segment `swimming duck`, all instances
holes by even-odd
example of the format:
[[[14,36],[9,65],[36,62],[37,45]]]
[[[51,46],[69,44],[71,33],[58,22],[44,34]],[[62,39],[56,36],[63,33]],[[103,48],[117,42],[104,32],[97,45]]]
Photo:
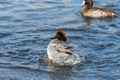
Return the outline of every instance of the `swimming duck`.
[[[116,16],[116,12],[115,12],[112,10],[104,8],[93,7],[93,0],[83,0],[83,5],[84,3],[85,7],[83,7],[82,11],[82,15],[87,17],[96,18],[103,18],[112,17]]]
[[[55,36],[56,37],[53,37],[49,44],[47,48],[48,59],[60,65],[74,65],[80,63],[80,59],[79,55],[75,54],[74,51],[74,47],[66,43],[67,39],[66,33],[62,30],[59,30],[59,32],[58,30]]]

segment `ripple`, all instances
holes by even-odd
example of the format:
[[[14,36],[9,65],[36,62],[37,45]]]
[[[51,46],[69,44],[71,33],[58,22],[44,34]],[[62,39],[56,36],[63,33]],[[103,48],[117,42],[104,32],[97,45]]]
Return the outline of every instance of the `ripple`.
[[[81,11],[82,7],[79,5],[81,1],[77,0],[73,1],[73,0],[21,0],[12,0],[14,1],[6,0],[1,0],[0,3],[0,38],[0,73],[0,79],[2,80],[6,79],[17,80],[35,80],[39,79],[50,80],[48,79],[55,80],[86,80],[108,80],[112,79],[115,80],[120,79],[119,75],[120,73],[120,33],[120,29],[119,14],[118,16],[114,18],[102,19],[94,19],[86,18],[81,15]],[[85,63],[82,64],[77,66],[68,68],[69,67],[56,67],[50,66],[46,64],[42,64],[38,62],[39,58],[46,58],[47,56],[46,49],[49,43],[51,37],[53,37],[57,31],[58,30],[59,30],[62,29],[66,31],[68,38],[68,42],[71,42],[71,44],[75,45],[76,49],[76,53],[77,53],[86,57],[85,59]],[[112,5],[113,1],[107,1],[103,0],[99,1],[100,0],[95,0],[95,3],[98,4],[108,7],[115,10],[119,13],[120,8],[119,7],[120,0],[114,0],[114,5],[113,3]]]
[[[2,38],[7,37],[11,35],[10,33],[0,33],[0,37]]]
[[[50,0],[46,1],[48,0],[44,1],[44,3],[55,4],[61,4],[63,2],[59,1],[51,1],[53,0],[49,1]]]
[[[118,36],[120,36],[120,31],[117,31],[115,34]]]

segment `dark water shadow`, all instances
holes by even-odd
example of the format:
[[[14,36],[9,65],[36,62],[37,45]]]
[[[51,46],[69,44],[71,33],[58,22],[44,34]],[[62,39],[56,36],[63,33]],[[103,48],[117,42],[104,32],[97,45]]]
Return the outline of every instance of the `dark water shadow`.
[[[114,22],[115,21],[115,18],[99,18],[99,19],[96,19],[96,18],[83,17],[85,23],[87,23],[87,25],[90,25],[93,24],[93,21],[94,23],[98,23],[98,22],[101,23],[101,22]],[[96,21],[97,20],[97,21]],[[96,21],[96,22],[95,21]]]

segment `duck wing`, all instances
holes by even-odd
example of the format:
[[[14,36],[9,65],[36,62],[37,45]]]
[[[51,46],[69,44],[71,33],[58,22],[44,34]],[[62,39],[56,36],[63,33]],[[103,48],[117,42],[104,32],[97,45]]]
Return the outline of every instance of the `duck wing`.
[[[112,12],[116,13],[116,12],[110,9],[101,7],[93,7],[94,10],[98,10],[108,12]]]
[[[70,45],[64,44],[57,44],[53,46],[55,47],[54,48],[60,53],[67,54],[68,55],[72,55],[74,52],[74,47]]]

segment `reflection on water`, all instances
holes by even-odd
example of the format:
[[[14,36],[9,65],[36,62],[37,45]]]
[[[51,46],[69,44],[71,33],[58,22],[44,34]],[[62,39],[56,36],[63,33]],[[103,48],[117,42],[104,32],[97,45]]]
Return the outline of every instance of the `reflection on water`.
[[[83,21],[89,25],[92,24],[96,24],[96,22],[100,23],[105,22],[114,22],[116,20],[113,18],[101,19],[97,19],[95,20],[94,18],[94,20],[91,18],[84,17],[83,19],[85,20]]]
[[[40,80],[38,79],[45,80],[116,80],[120,79],[120,25],[119,16],[114,18],[102,19],[96,19],[86,18],[82,16],[80,12],[81,12],[82,7],[80,6],[81,0],[11,0],[1,0],[0,3],[0,59],[0,80]],[[57,67],[43,63],[39,63],[39,58],[47,58],[46,49],[51,37],[55,34],[58,29],[64,29],[68,35],[68,42],[70,42],[75,45],[76,51],[79,55],[85,56],[85,63],[72,67]],[[119,13],[120,10],[119,7],[120,0],[109,1],[101,0],[94,0],[96,4],[113,9]]]

